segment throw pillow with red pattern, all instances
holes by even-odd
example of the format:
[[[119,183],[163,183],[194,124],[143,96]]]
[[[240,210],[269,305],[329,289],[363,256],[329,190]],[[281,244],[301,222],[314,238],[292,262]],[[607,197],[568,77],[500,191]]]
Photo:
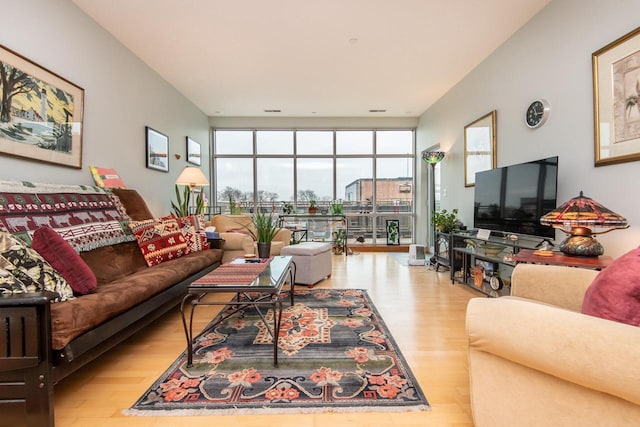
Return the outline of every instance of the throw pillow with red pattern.
[[[150,267],[172,259],[177,258],[188,253],[188,247],[186,239],[181,230],[180,226],[175,218],[162,218],[160,219],[152,219],[141,221],[133,221],[128,224],[135,237],[139,247],[147,263]]]

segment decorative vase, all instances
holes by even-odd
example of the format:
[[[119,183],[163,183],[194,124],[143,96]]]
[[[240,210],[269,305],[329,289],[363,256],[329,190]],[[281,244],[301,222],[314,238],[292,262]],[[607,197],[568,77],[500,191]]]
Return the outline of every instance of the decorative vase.
[[[258,242],[257,245],[259,258],[269,258],[270,254],[271,242],[267,243],[262,243]]]

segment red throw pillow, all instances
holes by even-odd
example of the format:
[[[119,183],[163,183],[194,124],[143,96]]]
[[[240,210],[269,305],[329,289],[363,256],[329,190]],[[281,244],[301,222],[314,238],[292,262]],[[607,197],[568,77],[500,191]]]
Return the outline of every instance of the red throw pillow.
[[[169,260],[174,259],[186,254],[188,250],[186,240],[176,219],[172,218],[166,218],[164,219],[151,219],[143,221],[137,221],[129,222],[129,227],[134,234],[139,247],[149,267],[156,265]]]
[[[640,248],[636,248],[615,260],[598,274],[587,290],[583,302],[582,313],[636,326],[640,326]]]
[[[31,246],[37,252],[67,281],[73,290],[74,294],[81,295],[92,293],[97,289],[97,280],[94,273],[80,256],[67,241],[62,238],[57,232],[48,227],[40,227],[33,234]]]

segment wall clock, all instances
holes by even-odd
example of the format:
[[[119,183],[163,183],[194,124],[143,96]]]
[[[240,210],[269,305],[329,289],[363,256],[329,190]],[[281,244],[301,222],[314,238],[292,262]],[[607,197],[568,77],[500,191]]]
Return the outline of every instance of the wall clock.
[[[550,105],[545,99],[539,99],[532,102],[529,106],[526,111],[525,120],[526,125],[530,128],[537,128],[543,125],[546,121],[549,115],[550,111]]]

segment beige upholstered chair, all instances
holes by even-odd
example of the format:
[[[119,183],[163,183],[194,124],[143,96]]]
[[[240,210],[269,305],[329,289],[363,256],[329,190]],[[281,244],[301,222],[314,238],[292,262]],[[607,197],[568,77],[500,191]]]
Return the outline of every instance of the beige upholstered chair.
[[[474,421],[477,427],[525,426],[639,426],[640,420],[640,328],[625,324],[581,314],[582,301],[587,288],[598,272],[579,268],[542,265],[519,264],[513,271],[511,296],[498,298],[474,298],[469,302],[467,310],[467,325],[471,402]]]
[[[211,218],[210,224],[215,227],[221,238],[226,239],[222,248],[224,252],[222,262],[225,263],[249,253],[253,253],[257,254],[257,245],[244,226],[249,227],[253,229],[252,217],[248,215],[217,215]],[[271,250],[271,255],[279,255],[283,247],[290,244],[291,232],[286,229],[280,229],[272,241]]]

